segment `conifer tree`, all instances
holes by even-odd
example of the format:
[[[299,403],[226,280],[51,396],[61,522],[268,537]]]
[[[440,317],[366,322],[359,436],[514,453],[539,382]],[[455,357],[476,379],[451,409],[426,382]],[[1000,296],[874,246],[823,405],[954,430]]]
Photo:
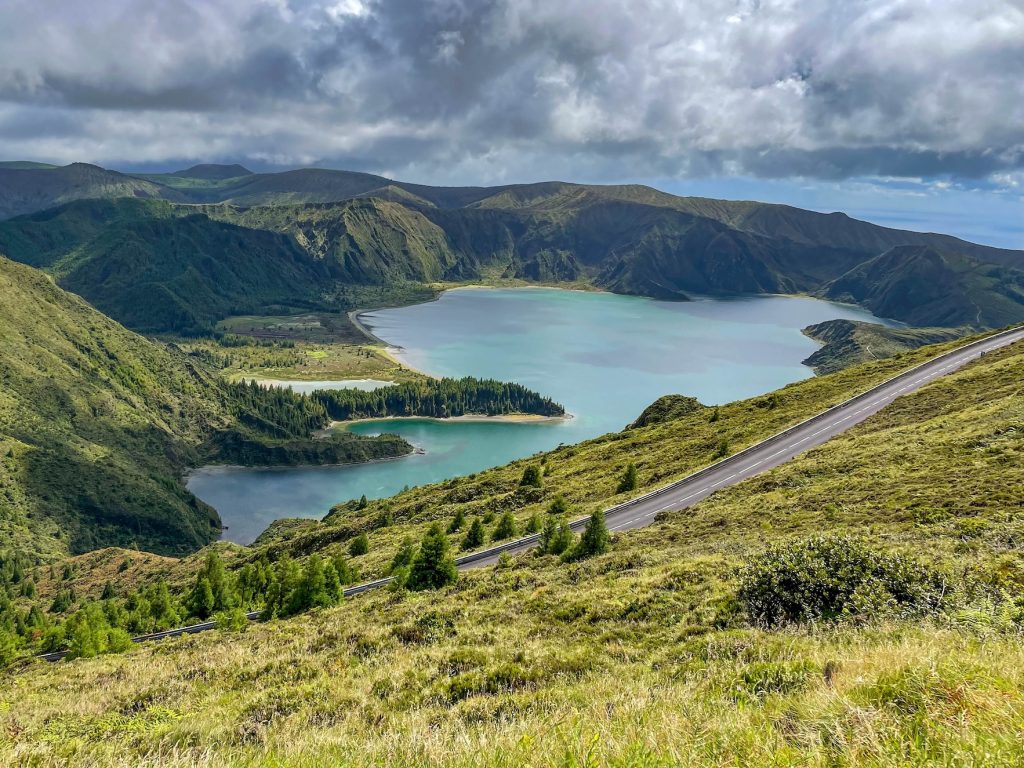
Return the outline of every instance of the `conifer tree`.
[[[475,517],[462,543],[462,549],[467,550],[477,548],[483,545],[485,538],[485,534],[482,522],[479,517]]]
[[[456,511],[456,512],[451,522],[448,527],[448,533],[450,534],[461,530],[465,523],[465,514],[462,508],[460,506]]]
[[[567,559],[580,560],[607,552],[609,546],[610,538],[604,513],[600,510],[595,510],[592,514],[586,528],[578,541],[571,551],[566,553]]]
[[[540,516],[535,512],[529,519],[525,528],[525,533],[530,534],[536,533],[540,531],[542,527]]]
[[[411,538],[406,537],[402,542],[398,551],[395,555],[392,561],[389,569],[389,573],[393,573],[399,569],[410,566],[415,556],[416,548]]]
[[[436,523],[428,531],[423,539],[410,567],[408,587],[413,590],[436,589],[455,582],[457,578],[457,571],[455,563],[450,553],[450,546],[446,535]]]
[[[492,535],[492,541],[498,541],[515,537],[518,533],[515,517],[510,511],[505,511],[499,520]]]
[[[635,464],[631,462],[628,465],[622,478],[617,488],[617,493],[622,493],[635,490],[638,486],[638,476]]]
[[[559,494],[552,501],[548,508],[548,513],[553,516],[558,516],[567,515],[569,510],[569,506],[563,495]]]

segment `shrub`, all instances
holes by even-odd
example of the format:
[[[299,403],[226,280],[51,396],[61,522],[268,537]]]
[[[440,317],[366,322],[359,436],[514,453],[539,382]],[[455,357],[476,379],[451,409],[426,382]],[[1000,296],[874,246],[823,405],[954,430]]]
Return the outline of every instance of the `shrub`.
[[[354,557],[367,554],[369,550],[369,542],[368,537],[364,532],[351,541],[349,547],[349,554]]]
[[[902,555],[887,554],[870,548],[861,539],[822,536],[810,538],[773,547],[751,561],[741,572],[738,596],[753,622],[768,626],[791,622],[818,621],[896,611],[913,613],[934,610],[941,603],[945,585],[941,576],[928,570]]]
[[[541,468],[537,465],[530,465],[525,468],[521,479],[519,485],[525,487],[542,487],[542,477]]]

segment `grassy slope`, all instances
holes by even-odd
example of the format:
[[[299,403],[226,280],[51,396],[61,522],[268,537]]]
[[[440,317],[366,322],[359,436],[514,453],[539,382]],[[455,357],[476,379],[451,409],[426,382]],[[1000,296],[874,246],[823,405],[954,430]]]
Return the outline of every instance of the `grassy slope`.
[[[880,765],[885,764],[1018,765],[1024,752],[1019,724],[1024,708],[1024,641],[985,607],[942,620],[767,632],[748,627],[734,605],[735,567],[770,542],[827,530],[862,534],[881,547],[899,550],[1014,591],[1024,585],[1024,563],[1019,552],[1024,475],[1020,386],[1024,350],[1017,344],[907,397],[819,449],[643,530],[616,537],[611,553],[574,566],[532,557],[471,574],[441,594],[372,593],[334,609],[289,621],[251,627],[242,635],[213,634],[139,648],[128,654],[57,666],[38,665],[13,675],[0,702],[0,751],[45,765],[67,756],[104,763],[348,765]],[[712,424],[706,410],[549,456],[548,491],[564,490],[577,501],[605,501],[621,460],[637,460],[645,484],[673,453],[688,456],[675,467],[696,463],[711,424],[740,444],[917,359],[920,351],[785,388],[770,409],[760,401],[725,406]],[[485,485],[508,489],[518,472],[505,469],[399,496],[394,506],[400,534],[402,502],[419,501],[416,519],[447,516],[456,497]],[[383,547],[386,528],[370,545]]]
[[[0,549],[13,547],[48,556],[109,545],[134,546],[181,554],[206,544],[219,534],[217,513],[187,492],[179,480],[183,470],[210,454],[204,443],[216,432],[237,426],[223,388],[216,376],[197,360],[133,334],[58,287],[41,272],[0,258],[0,292],[4,306],[4,333],[0,340],[0,518]]]
[[[955,339],[967,333],[968,329],[948,328],[892,328],[874,323],[837,319],[809,326],[802,330],[806,335],[825,345],[802,362],[814,368],[817,374],[830,373],[857,363],[889,357],[919,347]]]

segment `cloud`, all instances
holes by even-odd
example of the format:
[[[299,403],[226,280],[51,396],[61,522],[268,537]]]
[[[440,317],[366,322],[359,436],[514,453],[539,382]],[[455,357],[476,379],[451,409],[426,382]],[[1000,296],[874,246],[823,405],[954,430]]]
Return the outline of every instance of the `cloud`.
[[[1024,166],[1024,9],[1017,0],[981,0],[937,5],[933,0],[560,0],[259,0],[101,0],[79,5],[53,0],[9,0],[0,7],[0,133],[7,156],[67,161],[82,159],[109,164],[231,159],[289,165],[316,162],[372,170],[425,181],[478,182],[559,177],[593,180],[737,174],[770,178],[801,176],[834,179],[866,175],[1017,179]]]

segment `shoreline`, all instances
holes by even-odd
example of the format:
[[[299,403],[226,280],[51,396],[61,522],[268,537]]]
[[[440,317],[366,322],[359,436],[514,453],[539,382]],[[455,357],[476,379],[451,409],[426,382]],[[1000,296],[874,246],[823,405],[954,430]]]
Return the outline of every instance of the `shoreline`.
[[[492,416],[480,414],[466,414],[461,416],[451,417],[405,416],[388,416],[374,417],[341,421],[333,421],[324,431],[330,431],[340,427],[341,429],[354,424],[391,421],[427,421],[439,423],[507,423],[536,424],[568,422],[574,418],[573,414],[567,413],[562,416],[546,416],[535,414],[504,414]]]
[[[414,445],[412,451],[401,455],[360,461],[325,464],[307,464],[247,465],[223,463],[213,463],[189,469],[182,478],[187,490],[187,483],[194,476],[198,474],[213,474],[220,470],[232,471],[239,470],[285,471],[297,469],[325,469],[361,466],[396,461],[415,455],[425,455],[426,451],[422,448]]]

